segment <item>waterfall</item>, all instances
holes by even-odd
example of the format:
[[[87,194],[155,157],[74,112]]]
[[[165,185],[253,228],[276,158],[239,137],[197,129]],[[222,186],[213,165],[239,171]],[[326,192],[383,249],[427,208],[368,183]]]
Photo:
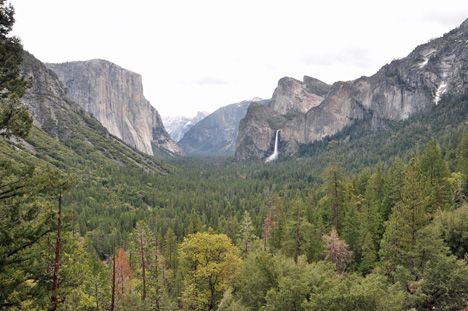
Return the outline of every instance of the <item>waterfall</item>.
[[[274,150],[273,154],[266,158],[265,162],[270,162],[276,160],[279,154],[278,150],[279,130],[277,130],[276,133],[275,143]]]

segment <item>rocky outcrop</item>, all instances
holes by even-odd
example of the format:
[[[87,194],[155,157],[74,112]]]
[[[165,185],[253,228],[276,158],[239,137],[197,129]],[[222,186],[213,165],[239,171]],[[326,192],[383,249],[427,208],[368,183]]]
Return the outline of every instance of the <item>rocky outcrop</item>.
[[[275,111],[283,115],[290,113],[305,113],[311,108],[319,105],[327,94],[330,88],[329,85],[317,79],[305,76],[303,82],[287,77],[280,79],[277,87],[273,94],[272,99],[269,105]]]
[[[255,115],[248,115],[241,123],[236,150],[236,158],[240,160],[252,157],[265,158],[271,146],[267,147],[260,142],[271,140],[272,130],[281,129],[281,152],[291,154],[297,152],[300,145],[310,143],[336,133],[352,123],[365,118],[370,121],[371,129],[378,129],[394,121],[406,119],[415,113],[439,102],[442,95],[447,92],[456,93],[465,91],[468,85],[468,19],[458,28],[437,39],[419,46],[410,55],[382,67],[377,73],[370,77],[364,77],[348,82],[335,82],[325,96],[325,89],[319,94],[315,88],[316,95],[325,97],[318,105],[312,105],[304,114],[298,109],[291,109],[291,101],[306,102],[305,107],[311,104],[299,95],[304,94],[298,86],[298,82],[286,77],[285,81],[279,101],[285,104],[272,103],[270,108],[288,118],[288,111],[296,111],[296,116],[290,117],[279,128],[271,127],[268,121],[272,116],[270,112],[260,113],[254,109]],[[269,136],[264,138],[253,137],[262,134]],[[266,126],[261,131],[257,128],[261,126]],[[255,147],[248,144],[258,142]]]
[[[169,134],[174,140],[174,141],[179,142],[183,137],[185,133],[189,131],[191,127],[192,127],[210,114],[206,112],[198,112],[196,116],[192,118],[187,117],[183,116],[167,117],[163,117],[162,120],[164,124],[165,128]]]
[[[293,131],[284,131],[287,125],[295,124],[295,128],[301,122],[296,122],[310,109],[319,105],[330,90],[331,86],[317,79],[305,76],[302,82],[288,77],[280,79],[269,104],[264,106],[255,105],[251,105],[248,110],[245,118],[241,120],[239,127],[239,133],[236,140],[235,157],[240,160],[246,159],[251,157],[258,158],[264,158],[272,153],[277,130],[281,129],[281,139],[280,148],[283,153],[285,148],[291,149],[291,145],[282,143],[285,141],[283,134],[287,139],[294,135]]]
[[[220,108],[200,121],[189,130],[178,143],[182,150],[188,154],[201,155],[228,155],[234,153],[236,140],[238,134],[239,124],[240,120],[246,115],[247,109],[251,102],[257,102],[263,106],[270,101],[257,98],[253,99],[230,105]]]
[[[55,72],[60,80],[66,87],[68,97],[74,101],[103,124],[111,133],[139,150],[148,154],[154,154],[153,148],[162,149],[170,154],[182,154],[181,150],[165,130],[160,116],[156,109],[144,98],[142,80],[140,75],[127,70],[105,60],[89,60],[91,61],[70,62],[58,64],[45,64],[48,68]]]
[[[32,85],[21,99],[21,103],[29,107],[30,113],[33,118],[33,125],[42,129],[57,140],[66,139],[70,133],[70,127],[59,125],[59,118],[62,123],[68,124],[73,121],[70,112],[85,114],[84,110],[66,97],[66,89],[57,76],[53,71],[46,68],[42,62],[41,62],[28,52],[23,52],[23,61],[21,65],[21,71],[24,76],[32,81]]]

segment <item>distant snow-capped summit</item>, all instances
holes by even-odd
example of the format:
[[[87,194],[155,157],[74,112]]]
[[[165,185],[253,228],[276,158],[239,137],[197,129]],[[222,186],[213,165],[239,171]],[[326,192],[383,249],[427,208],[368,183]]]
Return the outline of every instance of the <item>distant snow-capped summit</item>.
[[[192,126],[193,126],[210,114],[207,112],[198,112],[196,116],[191,118],[185,116],[163,117],[162,119],[164,126],[171,137],[177,142],[181,140],[185,133],[189,131]]]

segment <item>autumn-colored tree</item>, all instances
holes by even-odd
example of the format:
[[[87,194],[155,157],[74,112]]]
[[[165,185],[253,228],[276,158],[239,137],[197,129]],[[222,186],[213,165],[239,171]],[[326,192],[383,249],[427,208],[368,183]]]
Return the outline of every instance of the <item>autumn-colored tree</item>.
[[[122,296],[130,290],[132,286],[133,272],[127,260],[127,255],[121,246],[117,251],[115,262],[116,267],[115,268],[116,287],[120,296]]]
[[[183,302],[186,310],[213,310],[219,302],[225,289],[237,273],[241,260],[239,256],[239,249],[234,246],[229,238],[223,234],[214,234],[198,232],[185,239],[180,248],[180,252],[184,265],[187,270],[185,278],[185,289],[183,295]]]

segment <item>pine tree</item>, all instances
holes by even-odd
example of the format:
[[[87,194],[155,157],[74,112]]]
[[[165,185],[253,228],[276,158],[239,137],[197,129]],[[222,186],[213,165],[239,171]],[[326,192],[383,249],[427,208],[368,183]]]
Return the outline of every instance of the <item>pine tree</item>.
[[[5,0],[0,0],[0,138],[4,137],[7,138],[14,136],[23,138],[27,136],[32,125],[32,118],[30,117],[28,108],[21,105],[19,100],[25,93],[30,84],[21,74],[19,67],[22,61],[23,49],[19,38],[15,37],[7,37],[11,30],[15,21],[14,16],[14,9],[11,4],[7,5]]]
[[[459,166],[460,170],[463,174],[464,175],[462,188],[463,190],[463,196],[464,198],[468,198],[468,134],[466,134],[463,139],[460,145],[459,162]]]
[[[188,229],[188,234],[194,234],[202,230],[202,223],[200,219],[199,215],[192,207],[190,218]]]
[[[344,216],[344,201],[345,189],[343,168],[338,160],[335,149],[337,141],[330,142],[329,147],[332,151],[332,156],[329,157],[329,163],[323,175],[323,179],[325,183],[326,199],[326,205],[329,209],[326,213],[330,216],[326,217],[331,221],[330,225],[335,227],[335,230],[340,231],[342,227],[341,221]]]
[[[431,193],[431,205],[433,206],[433,210],[440,209],[444,209],[449,205],[450,195],[449,191],[450,189],[447,179],[450,173],[446,164],[440,152],[435,143],[431,140],[428,144],[424,152],[421,156],[419,162],[419,166],[421,170],[421,174],[426,177]]]
[[[384,189],[383,199],[381,205],[381,217],[383,221],[387,221],[391,214],[396,203],[402,199],[402,186],[404,182],[405,170],[403,162],[400,160],[396,160],[388,172],[385,184]]]
[[[428,201],[427,192],[424,181],[419,172],[414,160],[412,160],[405,174],[405,178],[402,190],[402,196],[401,201],[398,201],[391,216],[382,240],[380,252],[381,261],[389,273],[393,271],[397,265],[410,266],[414,266],[414,260],[412,253],[416,243],[417,231],[428,224],[429,216],[426,212]]]
[[[250,213],[248,211],[244,211],[244,216],[240,224],[239,229],[239,236],[238,234],[239,245],[243,252],[244,257],[248,256],[247,255],[250,250],[250,246],[252,242],[255,238],[253,225],[250,217]]]
[[[147,293],[146,285],[147,281],[146,272],[150,261],[152,261],[151,255],[154,251],[153,246],[153,239],[152,234],[150,230],[144,221],[138,221],[135,228],[131,234],[132,244],[132,250],[136,258],[138,258],[138,268],[141,269],[141,279],[142,283],[141,296],[141,300],[145,301]]]
[[[164,259],[165,266],[169,269],[175,269],[177,266],[177,238],[174,232],[170,227],[167,232],[166,231],[164,250],[164,254],[165,260]]]

